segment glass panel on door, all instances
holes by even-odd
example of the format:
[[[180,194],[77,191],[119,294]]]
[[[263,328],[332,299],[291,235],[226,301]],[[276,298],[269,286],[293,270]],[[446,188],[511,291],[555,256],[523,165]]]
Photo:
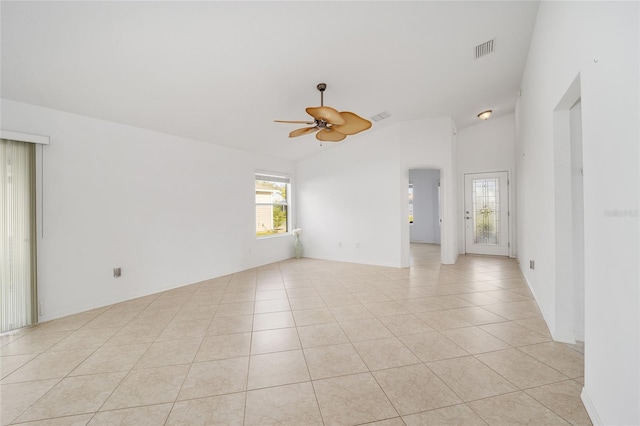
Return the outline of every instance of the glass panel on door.
[[[491,245],[500,245],[500,203],[499,178],[482,178],[480,179],[473,179],[472,189],[473,193],[472,197],[473,201],[473,232],[474,244]]]
[[[498,255],[505,256],[509,255],[509,205],[508,172],[488,172],[484,173],[465,174],[465,188],[464,192],[465,206],[464,212],[465,230],[465,253],[487,255]]]

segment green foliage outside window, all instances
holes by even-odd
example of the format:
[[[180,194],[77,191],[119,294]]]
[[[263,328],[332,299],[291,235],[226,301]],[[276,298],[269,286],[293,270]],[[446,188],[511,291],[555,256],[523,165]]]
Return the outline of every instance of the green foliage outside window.
[[[255,183],[256,199],[256,237],[262,237],[287,233],[289,229],[288,218],[288,190],[289,184],[287,178],[275,177],[273,181],[265,179],[256,179]]]

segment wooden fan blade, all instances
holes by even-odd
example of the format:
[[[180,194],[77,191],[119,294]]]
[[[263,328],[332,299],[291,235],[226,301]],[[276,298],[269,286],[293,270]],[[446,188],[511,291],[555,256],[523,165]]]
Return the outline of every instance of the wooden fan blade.
[[[345,120],[338,111],[333,108],[325,106],[319,107],[310,107],[306,108],[306,112],[313,117],[318,120],[323,120],[330,124],[338,125],[345,124]]]
[[[312,125],[310,124],[315,124],[315,122],[306,120],[291,121],[287,120],[274,120],[274,122],[283,123],[305,124]]]
[[[301,128],[293,131],[289,133],[289,137],[291,138],[300,136],[311,133],[319,129],[316,127],[309,127],[307,128]]]
[[[321,141],[334,142],[338,142],[346,138],[346,135],[337,131],[333,130],[330,131],[325,129],[323,129],[316,134],[316,138]]]
[[[371,122],[367,120],[362,118],[356,114],[351,112],[340,112],[340,114],[343,118],[345,122],[344,124],[332,126],[332,129],[340,132],[346,135],[353,135],[365,130],[371,128],[372,124]]]

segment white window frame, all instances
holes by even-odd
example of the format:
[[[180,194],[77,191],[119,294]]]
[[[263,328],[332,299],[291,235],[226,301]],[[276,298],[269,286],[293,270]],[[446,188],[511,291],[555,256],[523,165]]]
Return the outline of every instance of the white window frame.
[[[274,202],[266,203],[268,202],[258,202],[255,198],[255,191],[254,194],[254,198],[255,206],[270,206],[272,212],[274,206],[286,206],[286,222],[285,224],[286,228],[284,232],[267,235],[257,235],[258,230],[257,229],[258,218],[256,208],[255,217],[256,226],[255,233],[256,239],[261,239],[285,236],[290,235],[292,228],[291,221],[292,223],[291,210],[291,178],[288,174],[265,172],[254,172],[254,190],[256,181],[263,181],[279,183],[286,183],[286,192],[287,196],[284,203]]]

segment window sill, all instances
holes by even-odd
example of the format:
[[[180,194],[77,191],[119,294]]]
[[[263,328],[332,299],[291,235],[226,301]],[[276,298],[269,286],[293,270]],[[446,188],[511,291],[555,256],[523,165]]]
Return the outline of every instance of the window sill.
[[[293,234],[289,233],[281,233],[283,234],[278,234],[263,236],[256,236],[256,240],[263,240],[277,238],[285,237],[289,236],[293,236]]]

